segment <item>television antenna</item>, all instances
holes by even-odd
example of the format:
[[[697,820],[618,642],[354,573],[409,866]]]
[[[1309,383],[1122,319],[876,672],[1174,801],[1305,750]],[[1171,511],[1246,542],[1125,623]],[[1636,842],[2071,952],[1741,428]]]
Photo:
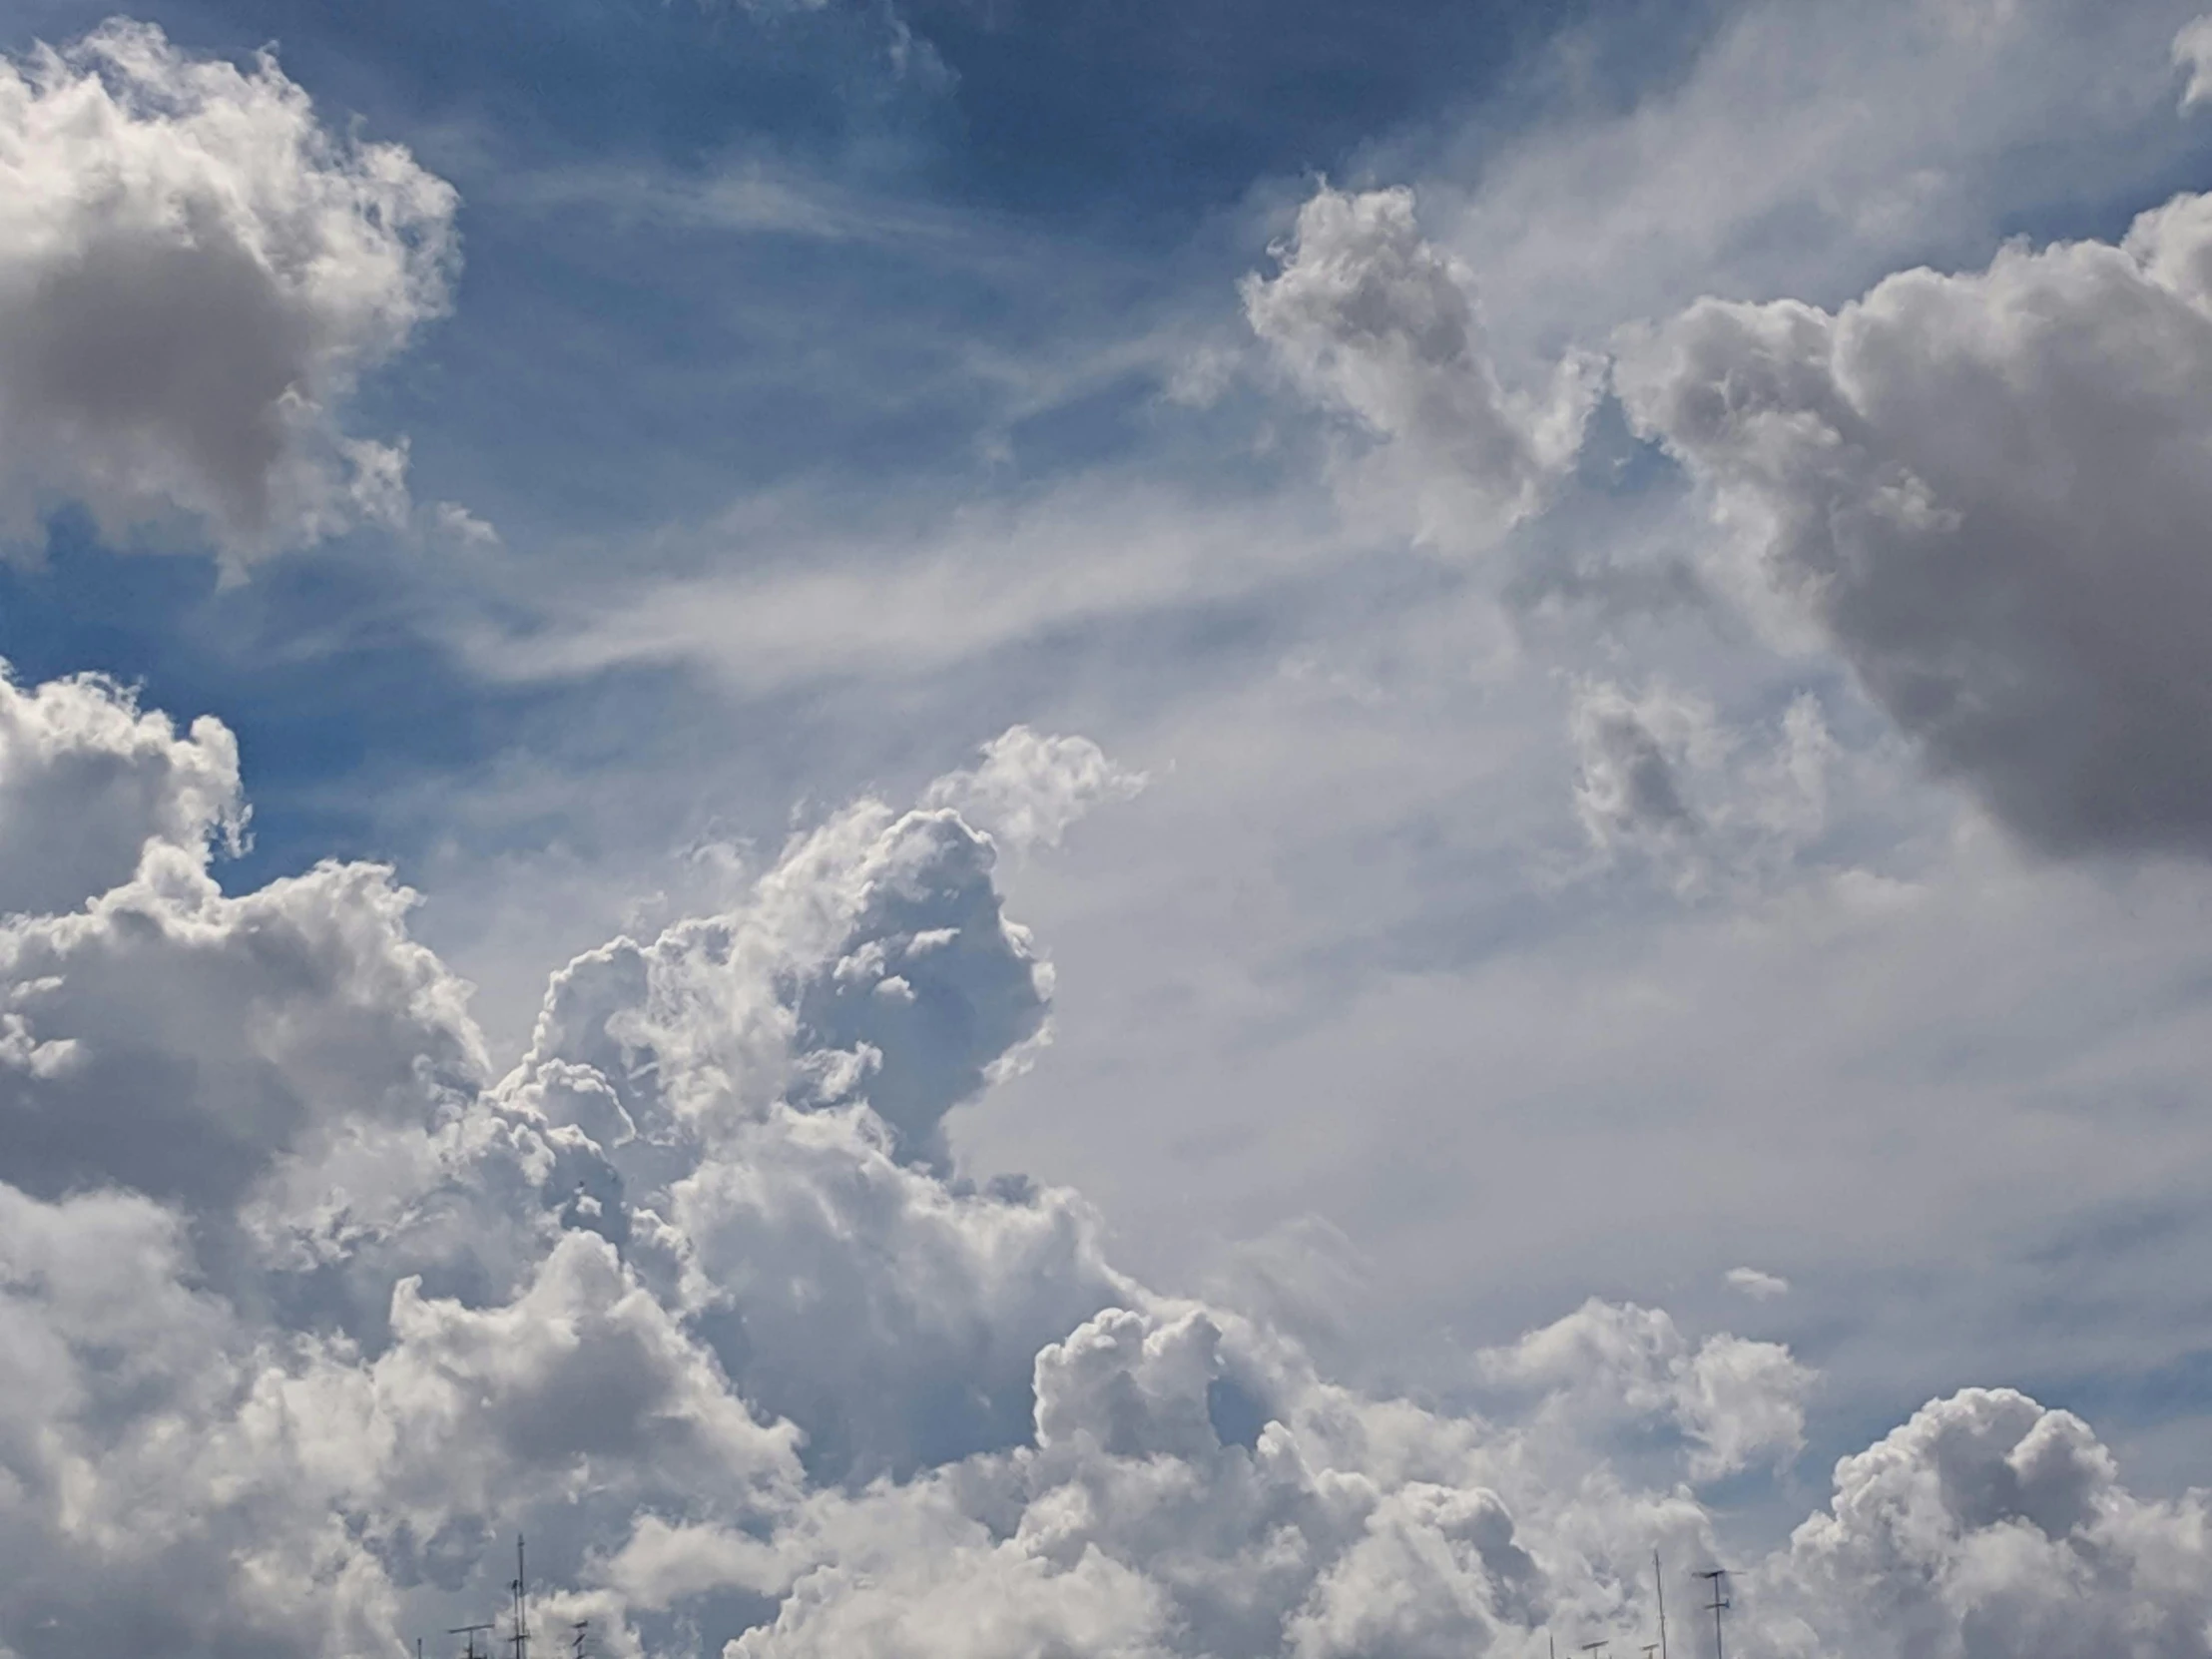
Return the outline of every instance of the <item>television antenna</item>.
[[[1728,1569],[1717,1568],[1697,1572],[1696,1576],[1711,1583],[1713,1599],[1707,1606],[1714,1616],[1716,1647],[1716,1659],[1725,1659],[1723,1616],[1733,1603],[1726,1593]]]

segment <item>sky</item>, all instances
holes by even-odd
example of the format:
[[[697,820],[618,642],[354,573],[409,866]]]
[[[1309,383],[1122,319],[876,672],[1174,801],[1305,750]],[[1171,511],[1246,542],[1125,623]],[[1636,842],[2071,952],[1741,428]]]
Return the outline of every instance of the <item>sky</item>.
[[[461,0],[318,8],[268,0],[0,0],[0,1659],[154,1651],[227,1659],[397,1659],[502,1611],[526,1533],[533,1641],[615,1659],[1531,1659],[1644,1650],[1703,1651],[1709,1571],[1726,1568],[1728,1646],[1763,1659],[2212,1658],[2212,20],[2191,0],[1184,1]]]

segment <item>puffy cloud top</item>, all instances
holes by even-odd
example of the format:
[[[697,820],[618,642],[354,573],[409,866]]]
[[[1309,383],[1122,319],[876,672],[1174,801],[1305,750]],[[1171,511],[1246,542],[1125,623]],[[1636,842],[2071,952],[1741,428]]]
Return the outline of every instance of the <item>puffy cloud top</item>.
[[[2121,1484],[2111,1455],[2080,1419],[2009,1390],[1971,1390],[1932,1403],[1874,1447],[1839,1462],[1833,1507],[1801,1525],[1773,1576],[1783,1604],[1799,1607],[1805,1623],[1785,1636],[1801,1651],[1985,1659],[2031,1653],[2065,1659],[2122,1653],[2153,1659],[2197,1659],[2212,1649],[2212,1517],[2201,1491],[2167,1504],[2138,1499]]]
[[[187,57],[151,25],[117,20],[61,51],[43,48],[0,69],[0,507],[19,533],[40,506],[65,497],[85,502],[109,531],[190,514],[232,558],[327,534],[362,517],[391,519],[405,512],[404,449],[345,436],[334,414],[357,372],[400,347],[417,325],[444,309],[455,257],[454,192],[394,145],[357,143],[324,130],[305,96],[265,52],[249,69]]]

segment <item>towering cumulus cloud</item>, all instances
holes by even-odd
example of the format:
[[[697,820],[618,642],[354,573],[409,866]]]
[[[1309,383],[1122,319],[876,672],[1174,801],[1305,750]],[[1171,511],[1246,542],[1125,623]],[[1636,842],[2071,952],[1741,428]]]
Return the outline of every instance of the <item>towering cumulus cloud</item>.
[[[1705,488],[1743,576],[1777,587],[1805,609],[1938,770],[1966,781],[2022,837],[2055,852],[2121,847],[2212,851],[2212,680],[2202,648],[2212,623],[2212,199],[2187,195],[2139,218],[2122,241],[2006,248],[1984,272],[1897,274],[1834,313],[1794,301],[1748,304],[1708,300],[1626,342],[1615,377],[1631,418],[1675,453]]]
[[[104,682],[75,680],[0,697],[0,841],[22,849],[65,813],[87,826],[86,849],[47,864],[16,858],[0,944],[0,1652],[382,1656],[499,1604],[512,1530],[529,1532],[543,1620],[591,1620],[599,1651],[620,1656],[1321,1659],[1543,1653],[1547,1631],[1640,1640],[1654,1545],[1685,1566],[1714,1548],[1700,1484],[1793,1459],[1812,1374],[1776,1345],[1685,1333],[1663,1312],[1593,1303],[1471,1368],[1491,1414],[1457,1414],[1335,1385],[1284,1336],[1233,1310],[1161,1296],[1114,1270],[1074,1193],[956,1176],[945,1121],[1042,1032],[1050,980],[1032,939],[1001,910],[994,838],[947,803],[974,803],[1018,840],[1049,843],[1081,804],[1135,787],[1086,743],[1014,733],[910,812],[863,800],[793,842],[737,908],[584,954],[554,976],[527,1055],[495,1077],[458,981],[406,932],[408,896],[382,867],[331,864],[231,897],[209,868],[243,812],[229,734],[205,720],[184,736]],[[1743,1583],[1748,1638],[1790,1655],[2202,1655],[2212,1604],[2212,1521],[2200,1496],[2164,1505],[2134,1498],[2084,1424],[2010,1393],[1946,1399],[1838,1470],[1835,1502]]]
[[[109,532],[183,516],[199,523],[232,558],[406,512],[403,449],[345,434],[334,417],[357,372],[402,345],[416,325],[444,309],[454,254],[454,192],[396,147],[339,139],[319,125],[306,97],[266,54],[248,70],[184,56],[154,26],[115,21],[67,48],[0,65],[0,528],[21,535],[39,509],[66,498],[86,504]]]

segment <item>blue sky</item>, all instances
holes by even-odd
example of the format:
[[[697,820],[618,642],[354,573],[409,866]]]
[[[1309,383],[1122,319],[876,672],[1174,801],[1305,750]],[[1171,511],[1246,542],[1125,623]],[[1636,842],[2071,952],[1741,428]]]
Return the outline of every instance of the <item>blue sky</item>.
[[[106,6],[0,0],[15,103],[0,99],[0,852],[28,871],[7,941],[4,1254],[161,1236],[236,1399],[375,1399],[380,1421],[458,1421],[423,1381],[585,1326],[643,1347],[505,1380],[551,1423],[475,1495],[411,1465],[271,1475],[349,1527],[368,1587],[295,1643],[249,1587],[211,1590],[194,1651],[372,1651],[496,1581],[495,1533],[550,1527],[547,1572],[623,1653],[986,1650],[909,1583],[959,1583],[1024,1643],[1092,1654],[1538,1652],[1569,1625],[1630,1635],[1649,1548],[1746,1562],[1754,1637],[1789,1654],[2089,1652],[2120,1614],[2043,1605],[2052,1565],[1957,1590],[2027,1522],[2060,1563],[2131,1538],[2162,1656],[2201,1653],[2204,1610],[2154,1565],[2203,1513],[2212,1308],[2205,1300],[2212,721],[2204,519],[2212,37],[2186,0],[1050,6],[1031,0],[138,5],[120,34]],[[1206,1602],[1168,1563],[1252,1561],[1259,1519],[1223,1519],[1274,1441],[1182,1439],[1223,1387],[1374,1498],[1270,1614]],[[1918,1580],[1855,1530],[1924,1475],[1954,1502],[1968,1444],[2025,1492],[2060,1448],[2097,1519],[2051,1529],[2052,1496],[1957,1513]],[[1220,1517],[1115,1521],[1053,1555],[1070,1484],[1132,1478],[1141,1453],[1186,1460]],[[0,1601],[0,1649],[83,1640],[120,1641],[90,1608]],[[1420,1531],[1466,1581],[1361,1600]],[[1034,1547],[1068,1622],[1034,1626],[1002,1553]],[[236,1566],[280,1510],[246,1506],[189,1542]],[[577,1425],[648,1373],[662,1400],[602,1444]],[[58,1291],[22,1316],[94,1356],[93,1317]],[[141,1431],[122,1406],[68,1419],[95,1461]],[[147,966],[120,917],[142,901],[184,966]],[[223,1446],[259,1432],[203,1401],[161,1406]],[[150,1307],[125,1343],[169,1356],[185,1317]],[[1494,1500],[1535,1566],[1477,1544]],[[146,1566],[148,1597],[201,1573],[189,1551]],[[1385,1457],[1400,1404],[1427,1450]]]

